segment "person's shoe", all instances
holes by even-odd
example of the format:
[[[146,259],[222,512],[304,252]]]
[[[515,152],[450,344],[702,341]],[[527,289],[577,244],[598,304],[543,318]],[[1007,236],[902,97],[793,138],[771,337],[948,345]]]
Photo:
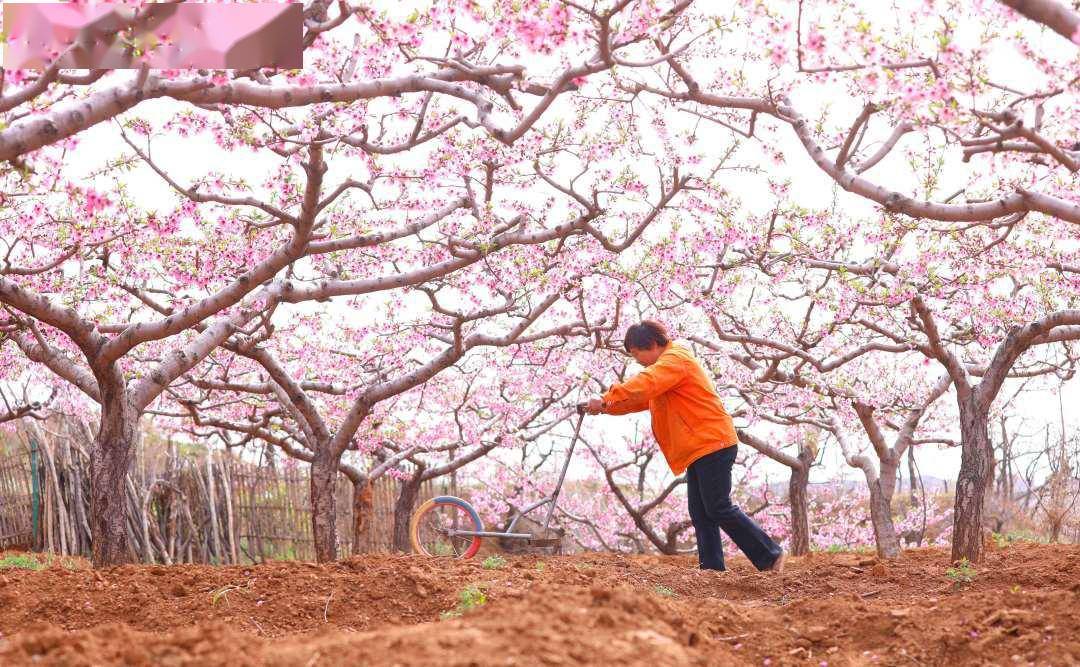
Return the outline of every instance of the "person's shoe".
[[[786,556],[787,553],[781,552],[772,565],[767,568],[767,571],[778,573],[782,573]]]

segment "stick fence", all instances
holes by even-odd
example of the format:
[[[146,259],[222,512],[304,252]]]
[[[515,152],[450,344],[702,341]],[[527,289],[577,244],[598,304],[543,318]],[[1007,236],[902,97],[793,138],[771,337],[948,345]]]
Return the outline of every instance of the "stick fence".
[[[133,561],[166,564],[183,563],[239,564],[283,559],[314,560],[308,467],[290,459],[259,465],[222,451],[187,451],[175,443],[140,443],[126,484],[127,526]],[[90,434],[83,424],[49,423],[43,426],[29,424],[0,448],[0,548],[26,548],[66,555],[90,556]],[[339,553],[391,551],[394,508],[400,482],[386,476],[371,482],[371,504],[358,535],[354,535],[352,484],[340,474],[336,489]],[[419,503],[436,494],[433,483],[422,486]],[[360,541],[354,551],[353,539]]]

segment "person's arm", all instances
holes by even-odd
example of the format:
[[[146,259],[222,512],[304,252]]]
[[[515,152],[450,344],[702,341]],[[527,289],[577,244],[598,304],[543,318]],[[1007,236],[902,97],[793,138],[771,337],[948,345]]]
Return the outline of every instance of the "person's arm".
[[[644,411],[649,408],[649,400],[627,400],[615,403],[610,403],[603,399],[603,413],[611,415],[622,415],[631,413]]]
[[[614,385],[603,395],[604,411],[609,414],[623,414],[646,409],[650,400],[669,390],[683,380],[687,372],[683,360],[672,354],[661,355],[656,362],[624,383]]]

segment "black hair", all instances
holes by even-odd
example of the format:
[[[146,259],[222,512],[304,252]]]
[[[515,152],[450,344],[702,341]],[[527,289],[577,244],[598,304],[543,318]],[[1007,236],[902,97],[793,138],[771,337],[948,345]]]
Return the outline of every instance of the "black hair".
[[[627,329],[624,339],[624,347],[628,353],[632,349],[650,349],[654,344],[662,347],[668,344],[669,340],[667,329],[661,323],[651,320],[646,320],[631,326]]]

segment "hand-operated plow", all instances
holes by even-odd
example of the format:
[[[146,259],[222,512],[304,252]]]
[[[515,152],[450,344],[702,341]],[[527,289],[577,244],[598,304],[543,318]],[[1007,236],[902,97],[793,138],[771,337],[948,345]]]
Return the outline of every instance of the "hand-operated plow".
[[[515,515],[505,531],[486,531],[478,514],[468,501],[452,496],[437,496],[423,503],[412,515],[410,523],[410,539],[414,552],[425,555],[461,558],[469,558],[476,554],[484,537],[520,540],[525,540],[529,546],[542,547],[555,546],[562,537],[549,538],[549,527],[580,432],[585,413],[585,405],[579,404],[576,409],[579,415],[571,442],[556,485],[551,495],[528,506]],[[541,533],[515,532],[515,527],[524,516],[545,505],[549,505]]]

